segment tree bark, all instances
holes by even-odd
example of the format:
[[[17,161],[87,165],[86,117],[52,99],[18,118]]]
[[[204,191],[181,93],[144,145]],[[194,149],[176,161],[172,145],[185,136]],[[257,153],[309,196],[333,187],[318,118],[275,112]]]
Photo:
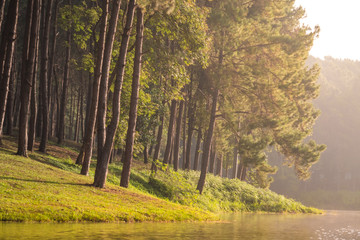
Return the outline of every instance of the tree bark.
[[[145,145],[143,151],[144,159],[144,163],[147,164],[148,164],[148,155],[149,155],[148,151],[148,147],[149,146]]]
[[[235,146],[233,150],[233,167],[232,165],[233,170],[231,178],[234,179],[235,179],[237,175],[238,163],[238,155],[237,146]],[[236,140],[235,141],[236,143]]]
[[[6,0],[0,0],[0,31],[1,31],[3,19],[4,19],[4,11]]]
[[[20,109],[20,101],[21,83],[21,73],[19,74],[15,74],[16,82],[16,87],[14,101],[14,112],[13,123],[13,127],[17,127],[18,126],[18,122]],[[19,65],[18,69],[21,69],[20,64]]]
[[[65,118],[67,99],[67,92],[69,80],[70,65],[71,47],[71,32],[72,31],[68,30],[66,40],[67,38],[66,49],[66,54],[64,66],[64,75],[62,89],[61,96],[59,122],[58,127],[59,125],[58,134],[58,144],[63,144],[65,135]]]
[[[41,0],[29,0],[27,13],[23,51],[22,79],[21,84],[21,101],[20,116],[19,129],[18,148],[17,155],[27,156],[27,144],[28,136],[27,136],[29,104],[31,88],[32,88],[32,79],[33,75],[37,41],[39,32],[40,1]]]
[[[164,114],[162,113],[160,117],[160,124],[158,128],[158,132],[157,136],[155,149],[154,152],[153,160],[151,170],[156,172],[157,171],[157,167],[156,162],[157,161],[159,160],[159,156],[160,152],[161,142],[163,130],[164,120]]]
[[[168,130],[167,138],[167,142],[164,155],[163,164],[169,164],[169,162],[171,155],[171,148],[173,144],[174,126],[175,119],[176,113],[176,107],[177,103],[176,100],[173,99],[171,102],[170,112],[170,116]]]
[[[0,47],[0,146],[1,144],[1,138],[3,130],[3,126],[6,108],[8,94],[9,88],[9,84],[11,75],[11,71],[13,63],[14,51],[16,37],[18,17],[18,12],[19,0],[14,0],[9,3],[7,14],[4,24],[4,30],[2,33]],[[3,8],[4,3],[0,3],[0,17],[2,22]],[[1,31],[1,24],[0,29]]]
[[[190,167],[191,159],[191,148],[193,132],[195,123],[195,119],[196,103],[193,99],[191,95],[191,86],[190,88],[189,93],[188,120],[187,138],[186,153],[186,162],[190,164],[189,165]],[[195,166],[195,162],[194,160],[194,164]],[[200,133],[201,135],[201,130]],[[196,171],[195,167],[194,168]]]
[[[107,129],[105,143],[103,149],[101,150],[101,154],[98,158],[95,174],[94,182],[93,186],[102,188],[105,186],[107,174],[108,170],[109,158],[113,144],[114,138],[117,128],[120,115],[120,103],[122,86],[125,70],[126,63],[126,59],[133,20],[135,7],[135,0],[130,0],[128,4],[128,10],[126,18],[126,22],[123,31],[118,61],[120,67],[115,70],[119,72],[117,72],[114,90],[112,108],[112,117],[109,125]],[[120,8],[120,1],[118,1],[119,6]],[[116,16],[113,13],[112,16]],[[124,165],[123,170],[124,172]],[[108,74],[107,77],[108,80]]]
[[[223,157],[222,153],[219,157],[218,159],[217,157],[216,171],[216,175],[220,176],[221,177],[223,176],[222,171],[223,173]]]
[[[100,84],[99,97],[97,119],[97,152],[98,156],[102,156],[102,149],[105,143],[106,135],[106,122],[108,93],[108,89],[110,66],[111,58],[114,40],[118,19],[121,2],[120,0],[115,0],[113,5],[113,9],[111,14],[111,18],[109,24],[109,29],[106,37],[103,60],[101,79]]]
[[[209,126],[204,144],[204,151],[202,157],[202,163],[201,172],[197,187],[197,190],[199,190],[200,194],[203,192],[204,184],[205,184],[206,174],[208,166],[209,160],[210,151],[210,147],[212,140],[214,130],[215,126],[215,121],[216,109],[217,101],[219,93],[219,90],[215,90],[213,94],[212,108],[211,111]]]
[[[54,117],[55,95],[52,87],[52,83],[54,70],[55,54],[56,50],[57,28],[57,16],[58,6],[59,0],[54,0],[53,13],[52,15],[55,17],[51,17],[52,22],[51,27],[51,33],[52,37],[51,42],[51,48],[49,54],[48,76],[48,92],[49,110],[50,108],[49,115],[49,122],[48,137],[53,136],[54,122]]]
[[[13,63],[11,71],[11,77],[9,85],[9,89],[7,101],[6,114],[6,119],[7,123],[6,125],[5,134],[10,135],[12,135],[13,129],[13,119],[14,101],[14,89],[15,85],[16,75],[15,62],[16,64],[15,58],[13,58]]]
[[[131,164],[133,156],[133,148],[135,136],[136,127],[137,111],[139,94],[140,86],[141,62],[142,56],[143,38],[144,26],[143,19],[144,21],[144,14],[142,9],[139,6],[137,9],[137,16],[136,33],[137,31],[135,46],[134,66],[133,75],[132,88],[130,109],[127,134],[125,152],[125,159],[122,170],[120,186],[127,188],[129,184],[130,178],[130,174]]]
[[[40,111],[42,111],[42,132],[40,144],[39,151],[46,152],[46,146],[48,138],[48,127],[49,119],[48,121],[49,112],[49,108],[48,101],[49,103],[48,88],[49,81],[48,76],[49,52],[49,45],[50,25],[52,14],[53,0],[47,0],[47,3],[45,17],[43,20],[43,33],[41,45],[41,54],[40,77],[40,85],[39,85],[41,93],[42,98],[41,99],[42,102]]]
[[[34,147],[36,131],[37,115],[38,110],[37,105],[36,85],[37,80],[36,77],[36,73],[38,58],[38,52],[36,57],[34,67],[34,72],[32,80],[32,84],[30,106],[30,117],[29,121],[28,138],[28,144],[27,149],[32,152]]]
[[[215,171],[215,164],[216,160],[215,162],[216,156],[216,144],[214,140],[214,138],[211,145],[210,158],[210,162],[209,173],[213,173],[214,175]]]
[[[183,148],[182,155],[183,169],[191,170],[190,169],[191,163],[190,158],[188,162],[186,160],[186,152],[187,148],[186,143],[186,128],[187,116],[186,111],[188,106],[187,101],[184,102],[183,119],[182,117],[183,125],[182,123],[183,128],[182,132],[183,136],[182,143]]]
[[[179,167],[179,154],[180,144],[181,130],[183,110],[184,106],[184,101],[180,101],[180,102],[177,121],[176,126],[176,132],[174,146],[174,160],[173,164],[174,166],[174,170],[177,171]]]
[[[81,174],[88,175],[92,153],[95,126],[98,107],[99,93],[99,88],[101,77],[101,71],[103,63],[103,59],[105,46],[105,42],[107,25],[109,1],[103,1],[101,21],[100,24],[100,31],[99,38],[96,51],[96,63],[94,71],[94,77],[91,97],[90,108],[87,114],[88,115],[87,124],[86,122],[87,127],[85,133],[82,148],[78,157],[76,163],[82,164]],[[90,99],[88,95],[88,100]]]
[[[237,177],[237,178],[241,180],[241,177],[243,166],[241,159],[239,165],[238,163]]]
[[[80,115],[79,117],[80,111],[80,102],[82,94],[82,90],[80,86],[79,85],[78,94],[79,94],[78,97],[76,107],[76,114],[75,123],[74,136],[73,140],[77,142],[78,140],[79,127],[80,121],[79,121],[80,119]],[[82,78],[81,79],[82,81]]]
[[[197,140],[195,149],[194,164],[194,170],[198,170],[199,163],[200,149],[202,137],[202,132],[200,128],[198,131],[198,133]]]

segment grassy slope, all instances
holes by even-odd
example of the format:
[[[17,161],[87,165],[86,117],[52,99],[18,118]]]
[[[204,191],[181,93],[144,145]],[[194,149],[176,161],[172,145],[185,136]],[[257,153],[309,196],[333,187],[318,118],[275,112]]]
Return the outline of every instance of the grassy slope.
[[[50,156],[38,153],[30,153],[30,159],[14,155],[14,149],[9,149],[0,148],[0,220],[7,221],[172,221],[195,220],[212,220],[216,219],[215,215],[204,211],[172,203],[144,194],[121,188],[112,184],[108,184],[106,189],[97,189],[90,186],[92,182],[91,178],[63,170],[73,170],[77,169],[68,158],[60,160]],[[72,154],[69,150],[64,149],[63,155]],[[53,154],[58,148],[52,147],[49,153]],[[8,148],[11,143],[5,140]]]
[[[221,179],[210,174],[207,177],[207,183],[204,193],[200,196],[195,189],[199,173],[194,171],[176,173],[172,171],[164,172],[159,171],[155,176],[151,176],[149,171],[142,163],[137,163],[133,166],[130,189],[125,189],[118,187],[121,168],[119,164],[110,164],[108,181],[106,189],[98,189],[91,187],[92,177],[78,175],[79,167],[72,163],[77,154],[74,150],[67,148],[61,148],[54,145],[49,146],[49,155],[34,152],[27,158],[14,155],[15,151],[14,139],[5,138],[6,149],[0,147],[0,220],[27,221],[171,221],[194,220],[215,220],[216,216],[208,212],[231,211],[301,212],[306,213],[320,213],[315,209],[306,207],[299,203],[267,190],[258,189],[238,180]]]

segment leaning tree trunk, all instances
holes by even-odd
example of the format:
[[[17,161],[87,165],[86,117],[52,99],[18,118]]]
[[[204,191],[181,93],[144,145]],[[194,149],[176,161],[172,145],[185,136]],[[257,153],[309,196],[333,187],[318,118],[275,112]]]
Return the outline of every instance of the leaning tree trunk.
[[[174,160],[173,164],[174,166],[174,170],[177,171],[179,166],[179,156],[180,142],[181,132],[182,118],[184,105],[184,101],[181,101],[179,106],[179,110],[178,115],[176,126],[176,132],[174,146]]]
[[[131,164],[133,156],[133,148],[135,136],[136,127],[137,109],[139,95],[140,85],[141,64],[142,54],[143,40],[144,24],[143,22],[144,18],[144,14],[142,9],[139,6],[137,9],[137,16],[136,33],[137,31],[135,46],[134,66],[133,75],[132,88],[130,108],[127,134],[125,152],[125,159],[122,170],[120,186],[127,188],[129,184]]]
[[[131,30],[133,21],[135,6],[135,0],[130,0],[128,4],[128,10],[126,18],[126,22],[123,31],[118,61],[119,63],[119,68],[115,70],[117,71],[116,79],[114,88],[112,108],[113,112],[111,120],[109,125],[107,129],[105,143],[102,150],[97,162],[93,186],[102,188],[105,186],[108,169],[109,159],[111,151],[113,144],[115,133],[117,129],[118,123],[120,116],[120,104],[122,85],[125,72],[126,60]]]
[[[1,137],[3,130],[4,117],[5,115],[7,99],[9,89],[9,85],[13,64],[14,48],[15,44],[17,27],[18,17],[18,12],[19,0],[14,0],[9,3],[7,14],[5,21],[4,27],[4,31],[2,32],[0,48],[0,146],[1,144]],[[5,0],[0,4],[0,31],[1,29],[1,24],[3,12],[3,7]]]
[[[4,16],[4,12],[5,4],[6,0],[0,0],[0,31],[1,29]]]
[[[168,164],[171,156],[171,148],[173,144],[173,137],[174,127],[176,112],[176,107],[177,103],[176,100],[173,99],[171,102],[170,112],[170,116],[168,130],[167,138],[167,142],[164,155],[163,164]]]
[[[90,107],[87,113],[87,119],[86,123],[87,127],[85,133],[82,147],[76,161],[77,164],[82,164],[81,174],[88,175],[92,153],[94,133],[95,128],[98,105],[99,93],[99,88],[101,76],[101,71],[103,63],[103,57],[104,53],[106,32],[108,15],[108,10],[109,0],[103,2],[102,13],[100,25],[100,31],[96,54],[96,63],[94,71],[94,79],[92,89],[92,94],[91,100],[88,98],[91,102],[90,103]]]
[[[48,127],[49,119],[48,121],[49,112],[49,107],[48,103],[49,98],[48,93],[48,74],[49,46],[50,24],[52,14],[52,10],[53,6],[52,5],[54,1],[52,0],[47,0],[47,5],[46,10],[45,17],[43,21],[43,25],[41,51],[40,79],[40,83],[39,88],[42,94],[41,93],[42,98],[40,99],[42,102],[41,107],[43,108],[38,110],[42,112],[42,131],[40,144],[39,151],[46,152],[46,146],[48,138]]]
[[[30,94],[32,86],[32,82],[31,82],[34,70],[34,65],[36,52],[36,48],[39,31],[40,2],[40,0],[29,0],[28,2],[25,32],[23,51],[23,58],[21,82],[21,99],[20,118],[19,127],[18,148],[17,155],[27,156],[27,142],[28,114],[29,110]]]
[[[197,187],[197,190],[199,190],[200,194],[204,191],[203,190],[205,182],[206,174],[208,166],[209,161],[210,149],[211,144],[214,130],[215,126],[215,121],[216,109],[217,101],[219,93],[219,90],[215,90],[214,92],[212,104],[209,126],[204,144],[204,151],[202,157],[202,161],[201,172]]]

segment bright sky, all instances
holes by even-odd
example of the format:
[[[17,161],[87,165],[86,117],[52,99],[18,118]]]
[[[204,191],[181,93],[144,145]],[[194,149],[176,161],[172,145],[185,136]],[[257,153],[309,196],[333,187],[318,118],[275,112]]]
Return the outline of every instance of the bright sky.
[[[331,56],[335,58],[360,60],[360,0],[296,0],[296,5],[300,5],[305,8],[307,17],[302,21],[306,24],[312,27],[316,25],[320,25],[320,34],[319,38],[315,40],[314,45],[310,53],[312,55],[316,57],[322,58],[325,56]]]

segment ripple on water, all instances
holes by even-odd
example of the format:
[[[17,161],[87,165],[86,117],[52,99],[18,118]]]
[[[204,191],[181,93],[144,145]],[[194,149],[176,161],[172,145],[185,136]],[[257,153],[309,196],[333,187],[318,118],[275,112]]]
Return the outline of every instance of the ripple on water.
[[[360,239],[360,229],[354,229],[353,227],[349,226],[345,227],[331,230],[327,230],[323,228],[318,229],[315,231],[318,240],[324,240],[322,239],[328,240],[326,239],[343,240],[356,239]]]

